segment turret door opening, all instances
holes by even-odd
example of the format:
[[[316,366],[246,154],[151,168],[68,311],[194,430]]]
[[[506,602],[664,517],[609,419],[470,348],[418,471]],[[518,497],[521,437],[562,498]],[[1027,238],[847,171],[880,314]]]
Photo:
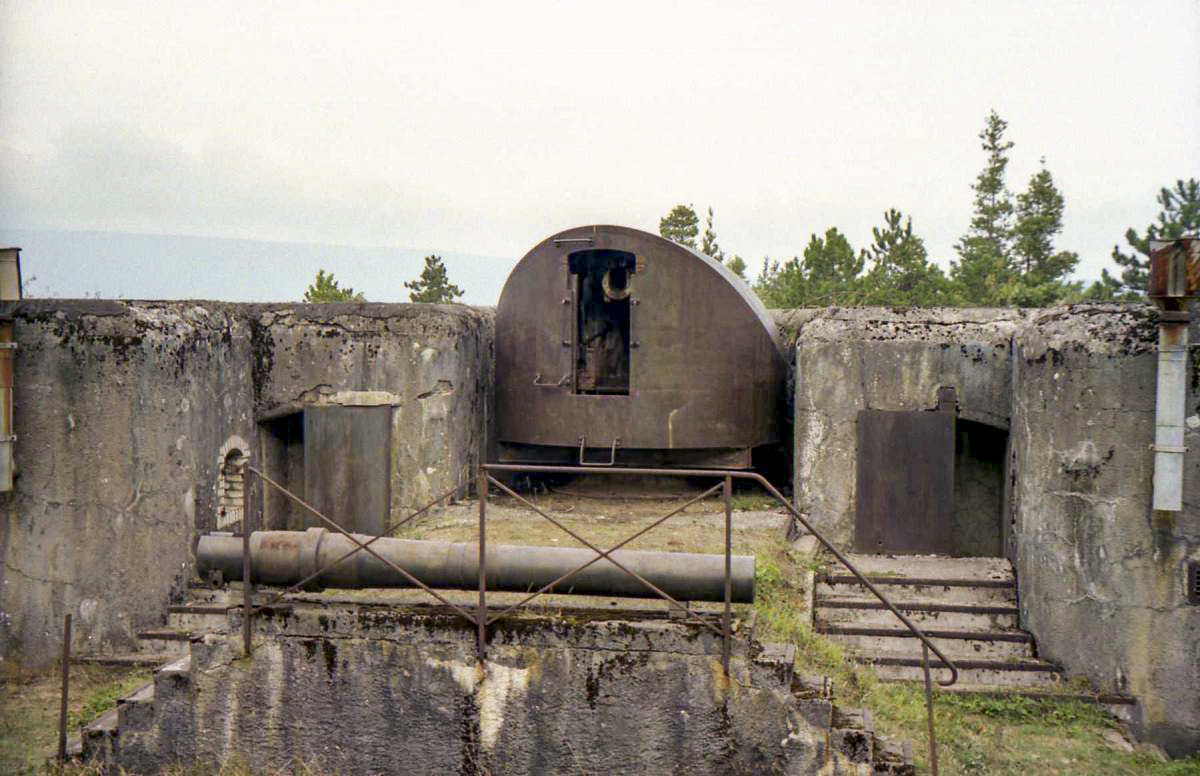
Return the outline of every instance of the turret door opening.
[[[574,388],[575,394],[629,395],[631,366],[631,277],[636,270],[636,258],[632,253],[609,250],[588,250],[571,253],[568,263],[574,282],[576,309]]]

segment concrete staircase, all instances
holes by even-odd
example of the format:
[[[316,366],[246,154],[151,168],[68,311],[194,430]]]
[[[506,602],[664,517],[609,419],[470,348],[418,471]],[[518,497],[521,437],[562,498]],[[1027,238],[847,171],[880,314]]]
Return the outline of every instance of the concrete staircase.
[[[1015,576],[1009,561],[998,558],[948,558],[932,556],[881,556],[855,555],[849,559],[959,667],[961,686],[979,688],[1052,688],[1061,677],[1061,667],[1037,657],[1033,635],[1020,629]],[[820,576],[814,593],[813,612],[815,630],[842,645],[852,659],[873,665],[879,677],[886,680],[922,680],[921,644],[895,616],[844,568]],[[931,670],[943,664],[931,653]],[[933,679],[946,678],[946,671],[934,671]]]
[[[240,603],[240,587],[216,589],[197,583],[190,586],[186,603],[167,606],[167,622],[161,627],[137,632],[139,647],[136,651],[117,654],[83,655],[72,658],[75,663],[131,667],[140,666],[157,667],[188,654],[189,644],[207,632],[224,632],[227,608]]]
[[[189,588],[187,601],[183,604],[167,606],[167,624],[163,627],[139,632],[137,636],[144,650],[152,654],[176,657],[188,654],[190,643],[201,638],[205,632],[225,632],[228,608],[240,605],[240,587],[215,589],[202,585],[196,584]]]

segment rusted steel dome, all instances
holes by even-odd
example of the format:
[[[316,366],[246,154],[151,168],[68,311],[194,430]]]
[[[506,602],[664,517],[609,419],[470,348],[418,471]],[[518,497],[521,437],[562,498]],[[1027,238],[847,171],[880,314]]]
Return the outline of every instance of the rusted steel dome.
[[[514,268],[502,292],[496,318],[496,436],[501,460],[564,463],[609,463],[639,465],[749,467],[752,448],[778,441],[787,362],[769,313],[747,285],[719,262],[658,236],[626,227],[599,225],[574,228],[549,237],[531,250]]]

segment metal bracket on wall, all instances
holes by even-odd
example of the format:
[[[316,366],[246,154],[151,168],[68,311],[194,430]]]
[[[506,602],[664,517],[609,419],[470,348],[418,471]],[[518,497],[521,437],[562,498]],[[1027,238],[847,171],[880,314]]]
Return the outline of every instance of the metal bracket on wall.
[[[569,382],[570,374],[566,374],[558,381],[554,383],[548,382],[542,382],[542,375],[539,373],[534,376],[533,385],[540,387],[560,387],[565,385]]]
[[[19,348],[19,344],[15,342],[0,342],[0,350],[15,350]]]

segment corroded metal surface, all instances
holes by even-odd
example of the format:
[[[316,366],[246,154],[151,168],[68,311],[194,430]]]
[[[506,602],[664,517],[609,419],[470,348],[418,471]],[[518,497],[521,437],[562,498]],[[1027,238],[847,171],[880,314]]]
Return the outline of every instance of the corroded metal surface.
[[[250,565],[255,583],[288,585],[325,566],[330,568],[317,578],[320,584],[338,588],[394,587],[410,585],[382,560],[364,552],[337,563],[355,547],[350,538],[318,527],[303,532],[283,531],[254,532],[250,537]],[[623,550],[611,554],[615,561],[641,574],[672,595],[685,600],[724,600],[726,579],[724,555]],[[375,541],[374,550],[432,587],[448,589],[477,589],[482,551],[476,543],[453,543],[383,538]],[[487,586],[492,590],[525,591],[535,589],[596,558],[590,549],[501,545],[485,545]],[[575,574],[558,592],[639,597],[651,595],[642,584],[606,558]],[[197,546],[197,565],[201,573],[219,570],[227,580],[243,578],[244,546],[239,536],[204,535]],[[755,557],[738,555],[731,558],[732,602],[753,602]],[[357,535],[361,543],[374,537]]]
[[[749,456],[728,454],[777,441],[786,376],[786,359],[765,308],[749,288],[720,263],[657,236],[625,227],[588,225],[551,236],[529,252],[512,271],[501,296],[496,318],[496,429],[502,457],[569,462],[555,452],[607,463],[615,446],[615,463],[640,460],[633,455],[657,455],[656,464],[672,462],[662,451],[677,452],[696,465],[695,450],[725,454],[725,466],[745,467]]]
[[[935,553],[956,554],[954,491],[955,414],[947,411],[924,411],[902,412],[863,410],[858,413],[858,462],[855,543],[856,551],[877,553]]]

